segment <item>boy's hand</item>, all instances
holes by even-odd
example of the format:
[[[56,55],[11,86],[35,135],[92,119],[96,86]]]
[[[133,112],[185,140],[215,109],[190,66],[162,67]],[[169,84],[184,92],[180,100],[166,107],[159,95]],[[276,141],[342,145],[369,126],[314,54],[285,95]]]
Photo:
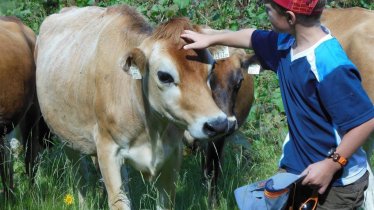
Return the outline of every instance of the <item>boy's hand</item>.
[[[329,186],[334,175],[337,171],[341,169],[341,168],[340,164],[335,162],[334,163],[332,159],[325,159],[325,160],[309,165],[302,173],[301,175],[305,175],[305,177],[302,182],[302,185],[306,185],[317,189],[319,194],[323,194],[326,190],[328,186]]]
[[[187,50],[190,49],[203,49],[209,47],[211,44],[210,35],[203,34],[188,30],[185,30],[183,34],[181,34],[181,37],[186,40],[189,44],[185,45],[183,48]]]

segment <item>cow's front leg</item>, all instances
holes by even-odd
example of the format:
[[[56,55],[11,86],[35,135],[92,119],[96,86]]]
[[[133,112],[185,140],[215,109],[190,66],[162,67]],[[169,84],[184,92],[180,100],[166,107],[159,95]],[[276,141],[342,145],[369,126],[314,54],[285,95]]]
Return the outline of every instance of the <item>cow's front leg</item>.
[[[180,145],[173,152],[165,163],[160,171],[159,175],[155,177],[156,179],[156,186],[158,190],[158,198],[157,209],[175,209],[175,192],[176,182],[180,168],[181,164],[182,156],[182,150]]]
[[[101,137],[102,138],[97,139],[97,152],[99,167],[104,180],[104,181],[108,196],[108,202],[111,209],[123,209],[130,210],[131,208],[130,201],[125,193],[122,189],[121,170],[121,166],[123,162],[123,157],[119,153],[119,147],[113,140],[109,138],[105,138]]]

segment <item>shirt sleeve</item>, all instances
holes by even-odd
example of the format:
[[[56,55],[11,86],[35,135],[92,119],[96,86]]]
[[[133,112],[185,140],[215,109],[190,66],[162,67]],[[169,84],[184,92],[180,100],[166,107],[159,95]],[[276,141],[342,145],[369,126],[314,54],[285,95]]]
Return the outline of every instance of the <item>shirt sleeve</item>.
[[[374,117],[374,109],[373,104],[362,86],[360,76],[358,71],[355,67],[348,65],[344,66],[340,66],[335,69],[324,78],[317,87],[321,102],[331,118],[333,122],[337,127],[339,133],[344,134],[353,128],[358,126]]]
[[[277,47],[278,34],[272,31],[260,30],[255,30],[252,35],[251,38],[252,47],[256,55],[260,62],[261,66],[265,69],[276,71],[278,64]]]

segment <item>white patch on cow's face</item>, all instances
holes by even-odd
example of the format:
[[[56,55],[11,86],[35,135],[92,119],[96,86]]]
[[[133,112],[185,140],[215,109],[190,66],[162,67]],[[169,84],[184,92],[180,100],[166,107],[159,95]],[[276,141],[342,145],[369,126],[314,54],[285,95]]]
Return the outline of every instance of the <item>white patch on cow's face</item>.
[[[179,84],[180,80],[178,71],[176,66],[166,52],[164,48],[159,44],[155,44],[152,49],[149,56],[148,93],[148,99],[153,109],[170,120],[175,121],[179,123],[184,123],[178,121],[173,113],[179,111],[179,101],[181,96],[181,92],[179,88]]]

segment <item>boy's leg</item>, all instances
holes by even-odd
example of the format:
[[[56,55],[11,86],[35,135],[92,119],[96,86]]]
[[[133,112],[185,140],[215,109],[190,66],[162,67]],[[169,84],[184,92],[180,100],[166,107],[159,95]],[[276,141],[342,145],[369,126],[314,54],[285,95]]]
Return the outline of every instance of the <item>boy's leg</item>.
[[[368,186],[368,180],[369,174],[367,171],[360,179],[353,183],[349,185],[340,187],[332,187],[327,190],[324,195],[320,195],[317,210],[332,210],[336,209],[343,210],[348,210],[357,209],[363,204],[364,200],[364,192]]]

